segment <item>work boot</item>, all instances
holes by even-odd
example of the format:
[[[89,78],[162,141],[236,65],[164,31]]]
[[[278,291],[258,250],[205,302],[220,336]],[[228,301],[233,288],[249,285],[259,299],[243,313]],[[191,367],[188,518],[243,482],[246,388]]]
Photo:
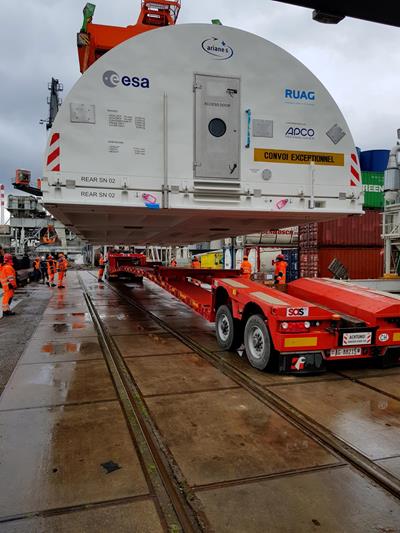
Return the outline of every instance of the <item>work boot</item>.
[[[14,316],[16,313],[10,310],[5,310],[7,311],[3,311],[3,316]]]
[[[50,286],[50,284],[47,280],[46,285],[49,286]]]
[[[102,279],[98,279],[99,284],[100,283],[104,283],[104,282]]]
[[[56,284],[52,283],[54,284],[51,284],[51,287],[56,287]]]
[[[62,285],[61,285],[57,287],[60,289],[64,289],[66,287]]]

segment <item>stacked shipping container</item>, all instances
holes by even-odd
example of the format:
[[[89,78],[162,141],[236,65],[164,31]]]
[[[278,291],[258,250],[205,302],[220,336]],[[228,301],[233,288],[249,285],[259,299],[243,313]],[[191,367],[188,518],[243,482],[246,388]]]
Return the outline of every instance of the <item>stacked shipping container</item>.
[[[367,210],[364,216],[348,217],[329,222],[310,224],[299,227],[299,251],[300,277],[333,277],[328,268],[332,260],[336,258],[348,269],[350,279],[377,278],[383,275],[383,251],[381,235],[382,214],[376,210]]]
[[[329,222],[311,224],[299,227],[299,264],[301,277],[333,277],[328,267],[335,258],[345,266],[351,279],[376,278],[383,276],[383,242],[381,238],[382,228],[382,215],[380,211],[384,204],[384,171],[387,166],[389,150],[371,150],[362,152],[358,150],[362,175],[365,214],[361,216],[343,218]]]

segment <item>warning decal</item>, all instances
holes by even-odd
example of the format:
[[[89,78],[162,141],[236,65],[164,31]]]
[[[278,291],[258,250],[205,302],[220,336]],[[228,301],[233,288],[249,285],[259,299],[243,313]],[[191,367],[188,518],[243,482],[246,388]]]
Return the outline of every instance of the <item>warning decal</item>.
[[[309,164],[313,161],[316,165],[339,166],[344,166],[344,154],[340,153],[313,152],[303,151],[292,151],[272,149],[254,148],[254,161],[272,163],[301,164]]]

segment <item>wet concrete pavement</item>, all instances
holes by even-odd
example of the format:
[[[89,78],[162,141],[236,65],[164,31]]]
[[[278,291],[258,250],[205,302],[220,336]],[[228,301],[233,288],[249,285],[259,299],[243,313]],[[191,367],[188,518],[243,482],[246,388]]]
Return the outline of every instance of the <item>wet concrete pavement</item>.
[[[106,285],[100,287],[88,272],[81,275],[100,316],[119,349],[133,378],[138,386],[166,449],[179,475],[192,488],[204,511],[211,531],[248,533],[281,532],[369,532],[394,533],[400,531],[400,506],[397,500],[325,447],[271,409],[180,341],[164,331],[143,312],[128,305]],[[0,400],[0,496],[0,531],[11,532],[150,532],[165,531],[157,502],[146,479],[106,365],[76,274],[69,273],[67,291],[52,296],[41,322],[28,344]],[[352,381],[346,373],[301,378],[260,373],[236,355],[220,351],[211,326],[159,288],[145,281],[143,286],[130,284],[127,293],[174,327],[236,366],[239,370],[333,431],[396,475],[400,475],[399,401],[390,396],[398,385],[400,372],[369,371],[356,376],[366,384]]]

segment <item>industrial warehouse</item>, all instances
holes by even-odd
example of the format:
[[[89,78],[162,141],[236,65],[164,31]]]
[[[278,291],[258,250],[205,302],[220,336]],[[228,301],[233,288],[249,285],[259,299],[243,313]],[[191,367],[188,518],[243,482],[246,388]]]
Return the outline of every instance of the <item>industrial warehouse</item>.
[[[82,5],[77,0],[49,6],[23,0],[26,21],[20,22],[19,6],[7,6],[10,39],[14,20],[23,36],[4,55],[4,94],[0,126],[2,146],[1,173],[0,275],[2,310],[0,317],[0,533],[94,532],[213,532],[254,533],[363,532],[400,533],[400,128],[393,110],[397,95],[389,63],[397,73],[395,52],[400,20],[385,1],[379,8],[352,2],[250,0],[249,4],[186,0],[122,0]],[[29,69],[36,69],[29,97],[21,87]],[[41,113],[48,82],[47,118]]]

